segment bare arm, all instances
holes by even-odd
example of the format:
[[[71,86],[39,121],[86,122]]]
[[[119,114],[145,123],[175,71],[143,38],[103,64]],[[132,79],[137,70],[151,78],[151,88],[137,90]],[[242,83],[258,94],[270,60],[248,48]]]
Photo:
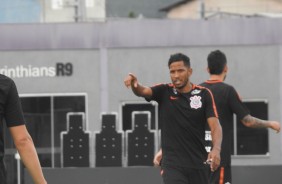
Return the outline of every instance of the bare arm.
[[[152,96],[152,91],[150,87],[144,86],[139,83],[136,76],[134,74],[130,73],[129,73],[127,77],[124,79],[124,83],[127,88],[131,88],[133,92],[136,96],[145,97],[149,98],[150,97]]]
[[[245,116],[242,120],[242,122],[246,127],[255,128],[270,128],[274,130],[278,133],[280,132],[280,123],[276,121],[272,121],[262,120],[258,118],[256,118],[250,115]]]
[[[213,146],[211,152],[209,153],[207,161],[211,161],[211,171],[215,171],[218,167],[220,164],[220,155],[222,139],[222,129],[220,124],[217,118],[213,117],[207,119],[211,131],[212,141]]]
[[[9,128],[14,141],[16,147],[19,153],[24,164],[33,178],[35,184],[47,184],[47,183],[44,177],[35,147],[31,137],[30,136],[27,130],[25,125],[20,125],[22,126],[17,126]]]

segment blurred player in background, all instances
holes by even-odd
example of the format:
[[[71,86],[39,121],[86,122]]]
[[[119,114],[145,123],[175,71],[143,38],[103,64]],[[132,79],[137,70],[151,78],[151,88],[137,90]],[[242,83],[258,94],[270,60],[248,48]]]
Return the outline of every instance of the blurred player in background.
[[[210,75],[210,79],[199,85],[205,87],[211,90],[214,96],[215,101],[217,108],[219,116],[219,120],[222,127],[223,136],[221,152],[221,164],[218,170],[211,173],[211,184],[219,184],[232,183],[231,172],[231,153],[233,122],[233,114],[236,114],[237,118],[247,127],[254,128],[270,128],[278,132],[280,131],[280,123],[276,121],[268,121],[259,119],[254,117],[250,115],[249,111],[242,102],[239,96],[234,87],[223,82],[226,77],[228,69],[227,64],[227,60],[225,54],[219,50],[215,50],[208,55],[207,60],[208,67],[207,69]]]

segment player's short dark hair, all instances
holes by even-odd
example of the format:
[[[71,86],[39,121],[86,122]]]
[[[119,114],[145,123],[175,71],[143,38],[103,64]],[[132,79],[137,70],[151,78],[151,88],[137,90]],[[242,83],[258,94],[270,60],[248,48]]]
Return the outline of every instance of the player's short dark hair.
[[[171,55],[168,62],[168,66],[169,68],[171,64],[175,62],[183,61],[184,65],[188,67],[189,69],[190,65],[190,58],[187,56],[181,53],[177,53],[172,55]]]
[[[209,54],[207,58],[208,66],[210,73],[211,74],[215,74],[217,75],[222,73],[227,63],[227,60],[225,54],[219,50],[214,50],[216,51],[213,51]]]

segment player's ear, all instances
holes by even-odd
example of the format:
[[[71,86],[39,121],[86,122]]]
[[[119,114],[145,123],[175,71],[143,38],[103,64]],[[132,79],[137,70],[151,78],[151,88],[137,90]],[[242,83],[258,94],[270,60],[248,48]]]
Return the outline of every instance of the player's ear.
[[[190,66],[190,68],[188,68],[189,76],[191,76],[193,72],[193,70]]]
[[[228,67],[229,66],[225,65],[224,70],[225,73],[229,72],[228,71]]]
[[[208,73],[210,73],[210,69],[207,67],[206,69]]]

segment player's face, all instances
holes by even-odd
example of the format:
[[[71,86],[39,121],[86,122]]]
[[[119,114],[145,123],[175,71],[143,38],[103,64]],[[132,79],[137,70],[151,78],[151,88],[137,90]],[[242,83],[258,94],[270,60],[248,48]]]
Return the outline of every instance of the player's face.
[[[184,88],[189,85],[189,77],[190,77],[192,73],[192,69],[189,67],[185,66],[183,61],[176,61],[178,62],[173,62],[169,67],[171,80],[175,87],[176,88],[180,90]]]

